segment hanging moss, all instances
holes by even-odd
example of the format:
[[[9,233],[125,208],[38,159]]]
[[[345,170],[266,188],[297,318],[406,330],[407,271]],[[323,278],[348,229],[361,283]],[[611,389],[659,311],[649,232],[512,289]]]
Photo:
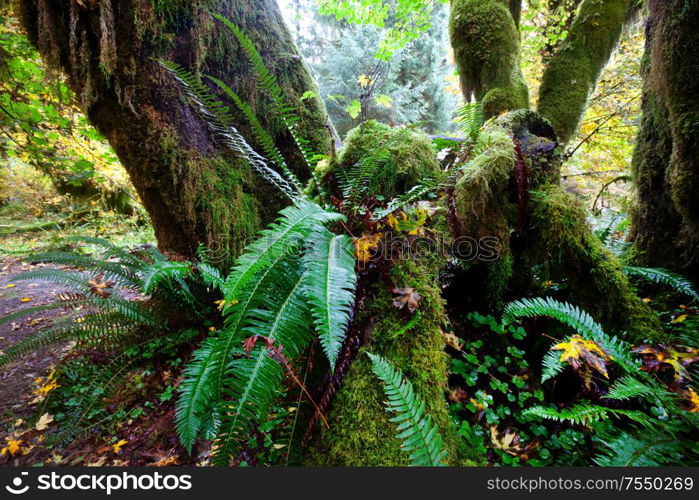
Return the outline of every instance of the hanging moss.
[[[617,259],[592,232],[587,224],[585,209],[577,199],[558,185],[547,185],[532,194],[531,224],[535,232],[535,245],[529,248],[526,259],[530,266],[548,263],[550,278],[554,280],[564,278],[566,286],[565,299],[588,311],[606,327],[613,331],[626,332],[625,337],[638,342],[649,339],[664,340],[663,329],[656,315],[634,292]]]
[[[436,151],[428,136],[420,132],[407,129],[395,129],[371,119],[347,133],[344,145],[337,158],[325,171],[319,172],[336,191],[341,171],[350,171],[362,160],[375,156],[377,151],[385,151],[389,153],[387,161],[377,162],[377,169],[373,171],[369,180],[368,193],[382,195],[388,199],[404,193],[423,179],[433,177],[440,169]]]
[[[395,263],[390,274],[390,283],[378,282],[373,285],[367,305],[356,321],[371,328],[369,340],[359,353],[349,370],[327,416],[331,428],[322,430],[307,454],[306,465],[329,466],[400,466],[409,464],[409,457],[402,451],[395,423],[389,422],[393,415],[386,412],[382,386],[372,371],[366,351],[382,355],[402,371],[413,384],[419,397],[425,402],[425,410],[434,420],[443,434],[448,464],[475,465],[475,457],[470,456],[457,434],[447,408],[446,397],[448,372],[444,341],[440,333],[445,313],[437,277],[442,262],[438,255],[422,254]],[[390,292],[393,286],[411,287],[420,293],[419,312],[421,317],[414,326],[397,338],[393,335],[410,320],[410,314],[395,308],[392,304],[394,297]]]
[[[519,31],[507,0],[453,0],[451,5],[450,26],[450,34],[465,100],[470,101],[474,97],[483,104],[484,115],[488,118],[509,110],[528,108],[528,90],[520,69],[519,60]]]
[[[550,59],[545,69],[539,93],[538,111],[551,122],[561,142],[565,143],[572,138],[576,131],[589,96],[595,85],[600,72],[608,60],[618,40],[624,23],[635,0],[583,0],[566,40]]]

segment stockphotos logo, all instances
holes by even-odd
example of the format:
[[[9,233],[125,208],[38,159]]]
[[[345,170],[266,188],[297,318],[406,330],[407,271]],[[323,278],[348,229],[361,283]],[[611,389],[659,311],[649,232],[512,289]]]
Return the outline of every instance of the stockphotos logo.
[[[159,490],[163,491],[188,490],[192,488],[191,475],[162,474],[158,472],[145,474],[133,474],[126,472],[115,474],[79,474],[50,472],[50,474],[43,474],[38,476],[36,489],[46,491],[66,491],[77,490],[99,492],[103,492],[109,495],[116,491],[146,491]],[[14,478],[10,484],[5,487],[7,491],[15,495],[20,495],[25,493],[30,489],[30,485],[25,485],[23,476],[27,476],[29,472],[22,472],[20,476]]]
[[[6,485],[5,487],[7,491],[11,493],[16,495],[20,495],[26,493],[29,489],[29,485],[23,485],[23,476],[27,476],[29,472],[22,472],[20,476],[13,478],[11,485]]]

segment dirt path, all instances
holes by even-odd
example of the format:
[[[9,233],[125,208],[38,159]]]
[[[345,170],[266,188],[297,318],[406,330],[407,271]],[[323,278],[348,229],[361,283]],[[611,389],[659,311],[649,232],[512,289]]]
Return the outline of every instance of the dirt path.
[[[63,346],[55,345],[31,353],[0,369],[0,428],[4,427],[8,422],[31,415],[34,409],[29,403],[34,397],[32,393],[35,379],[46,376],[61,357]],[[27,308],[52,302],[57,295],[66,290],[60,286],[42,281],[13,280],[15,276],[24,272],[47,266],[44,264],[30,265],[16,259],[0,258],[0,317]],[[51,310],[36,313],[21,317],[0,326],[0,352],[4,350],[35,333],[48,324],[51,319],[67,313],[62,310]]]

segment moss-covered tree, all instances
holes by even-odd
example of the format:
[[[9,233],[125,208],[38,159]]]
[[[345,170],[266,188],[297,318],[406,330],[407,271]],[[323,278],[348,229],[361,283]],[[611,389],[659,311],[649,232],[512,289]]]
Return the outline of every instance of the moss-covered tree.
[[[318,99],[299,101],[304,92],[315,89],[315,85],[296,49],[274,0],[233,1],[215,2],[208,0],[114,0],[82,1],[16,0],[15,5],[28,34],[48,63],[63,70],[89,119],[110,142],[130,176],[150,216],[161,248],[186,255],[192,254],[198,243],[206,244],[221,261],[229,261],[256,232],[261,220],[269,220],[282,205],[277,195],[260,184],[242,161],[237,161],[218,144],[207,125],[182,98],[182,91],[159,65],[158,60],[174,61],[200,74],[207,74],[224,80],[247,101],[273,135],[281,151],[291,158],[301,177],[307,177],[296,151],[261,95],[240,44],[210,16],[209,10],[214,10],[236,21],[252,38],[289,97],[301,109],[303,133],[318,152],[325,153],[330,143],[325,111]],[[241,121],[240,129],[247,132],[247,125]]]
[[[637,192],[637,205],[634,211],[632,237],[637,251],[635,259],[647,265],[671,268],[690,277],[695,281],[699,280],[699,200],[697,193],[699,186],[699,69],[694,52],[699,43],[696,21],[699,17],[699,0],[677,0],[669,1],[649,0],[647,4],[646,46],[642,69],[644,80],[642,111],[643,117],[633,162],[634,175]]]

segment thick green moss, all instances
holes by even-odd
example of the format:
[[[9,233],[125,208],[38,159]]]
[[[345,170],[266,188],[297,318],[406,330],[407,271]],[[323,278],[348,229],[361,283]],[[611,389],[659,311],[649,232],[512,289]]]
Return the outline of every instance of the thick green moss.
[[[589,312],[606,327],[616,331],[625,331],[626,338],[636,341],[643,341],[648,339],[661,340],[664,334],[657,316],[633,291],[617,259],[592,232],[587,224],[585,209],[575,197],[558,185],[547,185],[532,194],[531,223],[534,229],[536,244],[528,249],[526,260],[531,265],[547,263],[551,279],[565,278],[567,284],[566,299]]]
[[[307,454],[307,465],[332,466],[397,466],[409,464],[408,455],[401,451],[395,424],[388,421],[393,415],[385,411],[382,386],[372,371],[366,352],[380,354],[397,366],[412,383],[426,406],[426,411],[435,420],[445,439],[448,464],[474,465],[474,461],[456,433],[453,422],[448,412],[445,394],[447,387],[447,357],[444,351],[445,344],[440,332],[445,315],[438,282],[438,272],[442,263],[438,256],[426,254],[399,261],[393,266],[389,283],[379,282],[372,287],[368,304],[356,321],[370,330],[368,342],[361,350],[349,370],[327,416],[331,427],[322,431]],[[395,308],[392,303],[394,297],[389,291],[394,286],[409,286],[419,292],[422,298],[419,303],[420,319],[412,328],[398,337],[393,336],[410,318],[409,314]]]
[[[505,111],[529,107],[528,91],[521,72],[519,62],[519,34],[516,22],[509,8],[510,4],[507,0],[453,0],[451,5],[450,34],[455,58],[459,71],[463,93],[466,100],[470,101],[473,97],[482,103],[486,118],[497,115]]]
[[[635,0],[583,0],[566,40],[550,59],[543,76],[539,94],[538,110],[545,117],[551,121],[561,142],[565,143],[572,138],[576,131],[590,93],[594,87],[600,72],[609,58],[617,42],[624,23]]]
[[[378,163],[378,168],[373,172],[369,181],[368,192],[390,198],[403,194],[422,179],[431,178],[440,170],[435,148],[428,136],[420,132],[406,129],[395,129],[371,119],[350,131],[336,160],[331,163],[327,171],[321,172],[331,185],[335,184],[340,176],[340,171],[348,171],[354,168],[361,160],[365,160],[381,150],[389,151],[388,161]]]
[[[699,38],[695,20],[699,17],[699,2],[679,0],[659,1],[648,1],[649,17],[645,52],[642,69],[644,78],[643,101],[643,117],[633,161],[638,203],[633,214],[632,234],[637,252],[638,263],[669,268],[686,275],[695,281],[699,281],[699,174],[699,77],[694,60]]]
[[[514,170],[515,160],[514,144],[508,132],[503,128],[492,125],[480,135],[474,148],[474,155],[456,185],[454,192],[454,203],[457,216],[461,224],[461,233],[457,236],[472,238],[480,242],[487,238],[495,238],[499,255],[495,261],[480,264],[487,267],[487,280],[486,289],[495,309],[499,307],[513,271],[513,263],[510,248],[510,237],[517,207],[513,207],[505,193]],[[466,263],[469,267],[475,263]]]

